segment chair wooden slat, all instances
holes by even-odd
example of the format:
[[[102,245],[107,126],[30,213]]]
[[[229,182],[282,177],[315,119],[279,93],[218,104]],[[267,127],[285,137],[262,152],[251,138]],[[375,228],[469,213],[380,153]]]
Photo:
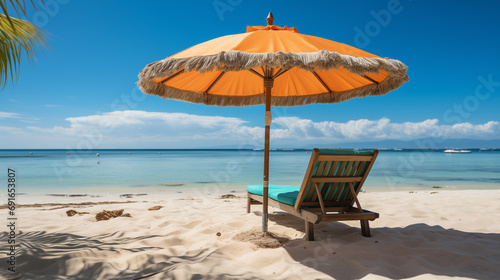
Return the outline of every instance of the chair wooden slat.
[[[357,177],[341,176],[325,177],[327,176],[323,177],[313,177],[311,178],[311,182],[318,183],[324,183],[331,182],[329,183],[338,182],[359,182],[364,178],[362,177]]]
[[[316,175],[320,175],[320,177],[323,172],[324,172],[325,166],[327,163],[326,161],[320,161],[320,163],[316,172]]]
[[[352,181],[348,182],[345,183],[348,183],[345,187],[343,195],[340,195],[338,199],[343,200],[341,199],[345,200],[349,197],[351,190],[351,189],[346,186],[349,186],[354,185]],[[351,169],[347,169],[346,172],[348,172],[347,176],[351,178],[354,178],[354,177],[350,177],[357,172],[356,168],[359,164],[359,161],[355,161],[357,162],[351,162],[353,163]],[[357,184],[358,182],[362,180],[362,177],[356,177],[355,178],[359,178],[359,181],[355,182],[357,186]]]
[[[372,155],[319,155],[318,161],[368,161],[372,160]]]
[[[347,183],[343,182],[344,183],[340,183],[339,189],[337,193],[333,199],[333,200],[337,201],[341,199],[345,194],[346,186]]]
[[[365,165],[366,161],[360,161],[359,160],[358,165],[356,172],[352,175],[355,176],[362,176],[362,174],[361,174]]]
[[[314,189],[310,188],[309,192],[311,193],[307,195],[306,201],[318,201],[318,195],[320,194],[324,187],[324,183],[321,183],[318,188],[315,187]],[[316,174],[316,175],[325,176],[328,174],[332,162],[321,162],[321,163]],[[313,184],[315,184],[318,182],[312,181]],[[322,190],[320,192],[316,191],[318,190]]]
[[[335,196],[332,197],[331,200],[339,200],[339,198],[343,195],[345,186],[345,181],[341,182],[339,182],[338,188],[336,193]],[[340,165],[339,169],[337,173],[337,176],[344,176],[345,171],[347,162],[345,161],[343,161]]]
[[[355,162],[356,161],[349,161],[345,169],[344,176],[348,176],[349,177],[352,171],[352,167]]]
[[[350,177],[355,176],[353,175],[357,173],[358,166],[359,168],[360,161],[355,161],[357,162],[353,162],[353,165],[350,173],[349,174]]]
[[[311,181],[307,189],[306,195],[305,196],[304,201],[317,201],[317,196],[315,188],[315,182]],[[313,176],[320,176],[324,172],[325,166],[327,162],[318,160],[318,162],[315,167],[313,171]]]
[[[324,199],[326,196],[326,194],[331,184],[331,182],[323,182],[320,184],[321,194]],[[334,163],[336,163],[332,161],[327,163],[328,168],[325,168],[325,169],[322,175],[324,177],[328,176],[328,174],[332,173],[332,169],[334,168]],[[317,198],[313,197],[313,201],[314,200]]]
[[[334,188],[336,184],[332,182],[333,183],[329,183],[325,188],[323,193],[323,197],[326,199],[329,197],[331,192],[335,190]],[[331,177],[335,176],[338,166],[339,161],[334,161],[333,160],[332,165],[327,175],[325,176]]]
[[[338,192],[340,188],[341,183],[333,183],[332,186],[332,188],[327,197],[326,200],[329,201],[333,200],[333,196],[334,198],[335,196]]]

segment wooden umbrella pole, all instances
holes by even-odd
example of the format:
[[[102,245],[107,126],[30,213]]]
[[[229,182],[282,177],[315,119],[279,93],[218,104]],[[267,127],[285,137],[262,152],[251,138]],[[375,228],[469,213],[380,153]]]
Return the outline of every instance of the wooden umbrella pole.
[[[272,77],[273,70],[269,71],[264,79],[264,85],[266,97],[265,128],[265,136],[264,159],[263,196],[263,204],[262,227],[262,231],[267,233],[268,225],[268,197],[269,175],[269,163],[270,141],[270,126],[272,121],[271,108],[271,94],[274,81]]]

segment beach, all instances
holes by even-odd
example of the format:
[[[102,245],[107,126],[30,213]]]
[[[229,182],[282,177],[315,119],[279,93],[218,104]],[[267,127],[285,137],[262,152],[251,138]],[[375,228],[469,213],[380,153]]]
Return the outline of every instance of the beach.
[[[16,216],[18,253],[15,268],[20,279],[408,279],[496,279],[500,273],[500,190],[436,190],[427,190],[360,193],[359,198],[363,208],[380,213],[380,218],[370,223],[372,238],[362,237],[358,222],[323,222],[315,226],[315,241],[304,241],[304,221],[275,208],[270,208],[269,234],[263,237],[260,231],[262,207],[255,204],[247,215],[245,193],[204,192],[178,193],[109,194],[98,196],[67,196],[19,195]],[[123,210],[123,216],[97,221],[95,216],[102,210]],[[6,253],[8,233],[2,230],[2,256]],[[13,277],[4,261],[0,276]],[[3,217],[8,211],[4,205],[1,210]],[[68,217],[68,210],[73,210],[78,213]]]

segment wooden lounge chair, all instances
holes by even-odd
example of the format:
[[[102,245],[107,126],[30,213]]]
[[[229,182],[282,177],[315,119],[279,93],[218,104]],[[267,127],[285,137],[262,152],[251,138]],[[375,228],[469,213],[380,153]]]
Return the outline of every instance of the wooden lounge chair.
[[[283,210],[305,220],[305,228],[306,240],[314,240],[313,224],[323,221],[333,221],[360,220],[362,235],[370,238],[369,220],[374,220],[379,217],[379,214],[362,209],[357,196],[373,165],[379,150],[369,151],[337,150],[324,150],[314,149],[301,187],[295,186],[269,185],[268,200],[269,205]],[[251,204],[263,204],[263,185],[248,185],[247,190],[247,213],[250,213]]]

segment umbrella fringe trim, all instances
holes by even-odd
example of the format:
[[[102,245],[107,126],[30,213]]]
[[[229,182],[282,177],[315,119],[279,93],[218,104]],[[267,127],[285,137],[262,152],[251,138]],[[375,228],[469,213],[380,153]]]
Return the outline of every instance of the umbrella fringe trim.
[[[304,96],[284,97],[272,96],[271,101],[271,105],[280,107],[297,106],[312,104],[322,104],[339,103],[354,98],[370,96],[377,96],[385,94],[400,87],[404,82],[408,81],[408,77],[389,77],[378,84],[372,84],[350,90],[338,92],[329,92]],[[265,104],[265,94],[246,96],[225,96],[210,94],[202,92],[187,91],[171,87],[157,83],[151,80],[141,80],[138,84],[143,92],[165,98],[193,103],[200,104],[222,106],[248,106]]]
[[[304,53],[286,53],[281,51],[276,53],[248,53],[237,51],[223,51],[211,56],[200,56],[184,58],[167,58],[163,60],[154,62],[148,65],[139,73],[139,80],[167,77],[183,69],[186,72],[196,71],[201,73],[208,72],[215,70],[222,71],[238,71],[265,66],[274,68],[291,69],[296,67],[308,71],[320,71],[324,70],[337,69],[341,66],[348,70],[352,73],[362,75],[368,73],[378,74],[379,70],[383,70],[391,76],[406,76],[407,68],[401,61],[387,58],[377,58],[355,57],[325,50],[316,52]]]

